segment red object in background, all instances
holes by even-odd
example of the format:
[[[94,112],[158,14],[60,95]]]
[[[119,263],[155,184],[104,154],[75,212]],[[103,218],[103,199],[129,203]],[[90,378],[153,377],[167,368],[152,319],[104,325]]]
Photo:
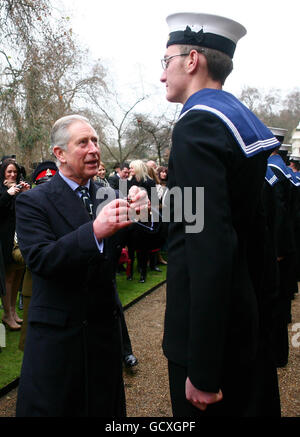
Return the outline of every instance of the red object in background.
[[[123,248],[119,259],[119,264],[127,264],[126,272],[127,278],[130,275],[131,259],[129,258],[128,251],[126,248]]]

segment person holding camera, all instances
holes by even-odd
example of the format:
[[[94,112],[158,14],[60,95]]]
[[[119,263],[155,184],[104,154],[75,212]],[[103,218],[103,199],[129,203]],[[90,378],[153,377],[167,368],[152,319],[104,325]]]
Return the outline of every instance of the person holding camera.
[[[21,169],[14,159],[10,158],[3,161],[0,170],[0,237],[5,276],[5,294],[1,297],[3,305],[4,311],[2,318],[2,322],[11,330],[20,330],[22,321],[18,316],[16,312],[16,301],[18,291],[22,278],[24,267],[16,263],[13,258],[13,251],[15,239],[15,201],[16,197],[19,193],[27,190],[30,188],[29,184],[21,180]]]

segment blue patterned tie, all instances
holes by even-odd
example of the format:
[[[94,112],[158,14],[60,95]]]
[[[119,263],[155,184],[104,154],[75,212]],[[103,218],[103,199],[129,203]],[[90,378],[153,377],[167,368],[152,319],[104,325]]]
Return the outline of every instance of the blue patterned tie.
[[[91,219],[92,221],[94,217],[93,214],[93,204],[91,200],[89,195],[89,191],[87,187],[83,186],[79,186],[77,189],[81,194],[81,198],[84,205],[88,212]]]

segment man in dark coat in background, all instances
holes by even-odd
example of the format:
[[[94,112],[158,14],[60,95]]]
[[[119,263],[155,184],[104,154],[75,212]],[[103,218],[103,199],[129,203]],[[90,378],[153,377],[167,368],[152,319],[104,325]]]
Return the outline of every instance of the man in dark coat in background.
[[[167,100],[184,105],[173,132],[168,175],[168,188],[176,194],[170,197],[174,215],[169,226],[168,251],[167,296],[163,350],[169,361],[169,376],[173,415],[178,416],[248,416],[280,415],[280,408],[276,369],[268,364],[261,341],[259,301],[256,279],[260,274],[257,259],[249,254],[251,239],[258,241],[256,219],[269,153],[279,144],[267,127],[232,95],[222,90],[222,85],[232,69],[232,59],[236,43],[247,32],[240,24],[228,19],[207,14],[182,13],[169,16],[167,20],[171,32],[162,64],[164,71],[160,81],[166,84]],[[262,250],[262,244],[258,244],[257,251]],[[182,192],[177,197],[175,188]],[[177,219],[181,210],[182,220]],[[204,187],[204,199],[200,196]]]
[[[123,163],[120,167],[119,169],[114,175],[109,177],[108,180],[109,184],[113,189],[117,190],[121,189],[122,192],[122,180],[124,184],[127,180],[129,176],[129,167],[128,163]],[[126,195],[126,193],[123,189],[124,193],[122,194]]]
[[[96,217],[96,210],[100,200],[96,198],[96,190],[93,179],[99,169],[100,153],[97,134],[86,118],[72,115],[60,119],[54,124],[51,135],[52,150],[59,164],[59,170],[48,183],[40,185],[17,199],[17,229],[19,244],[27,266],[32,272],[33,288],[28,317],[28,327],[17,402],[17,416],[122,416],[126,415],[122,369],[121,342],[118,301],[113,281],[112,264],[109,255],[107,237],[130,224],[128,217],[129,209],[142,208],[148,204],[147,196],[135,187],[131,194],[134,202],[130,205],[123,199],[113,200],[105,205]]]

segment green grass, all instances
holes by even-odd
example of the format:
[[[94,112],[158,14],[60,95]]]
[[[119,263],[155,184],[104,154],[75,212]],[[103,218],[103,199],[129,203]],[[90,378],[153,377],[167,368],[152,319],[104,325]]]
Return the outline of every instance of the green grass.
[[[128,281],[126,278],[126,273],[124,272],[117,274],[117,287],[122,305],[125,306],[158,284],[166,279],[166,265],[161,265],[159,266],[162,272],[153,272],[148,270],[146,283],[138,283],[140,275],[138,272],[135,264],[133,281]],[[23,352],[18,349],[19,343],[20,331],[10,331],[6,328],[6,347],[2,348],[2,352],[0,352],[0,390],[19,376],[23,357]],[[22,318],[23,314],[22,310],[17,309],[18,315]],[[0,308],[0,324],[2,319],[3,310]],[[166,253],[162,255],[166,260]]]
[[[147,278],[145,283],[138,283],[140,275],[135,267],[134,271],[134,275],[132,282],[127,280],[125,272],[117,275],[117,284],[119,296],[123,307],[130,303],[141,295],[155,286],[166,279],[166,265],[159,265],[159,267],[162,271],[161,273],[159,272],[147,271]]]
[[[19,375],[23,356],[23,352],[18,348],[19,344],[20,331],[11,331],[6,328],[6,347],[2,347],[2,351],[0,354],[0,389],[17,378]],[[17,309],[18,314],[22,319],[23,311]],[[1,308],[0,313],[0,323],[1,323],[3,311]]]

